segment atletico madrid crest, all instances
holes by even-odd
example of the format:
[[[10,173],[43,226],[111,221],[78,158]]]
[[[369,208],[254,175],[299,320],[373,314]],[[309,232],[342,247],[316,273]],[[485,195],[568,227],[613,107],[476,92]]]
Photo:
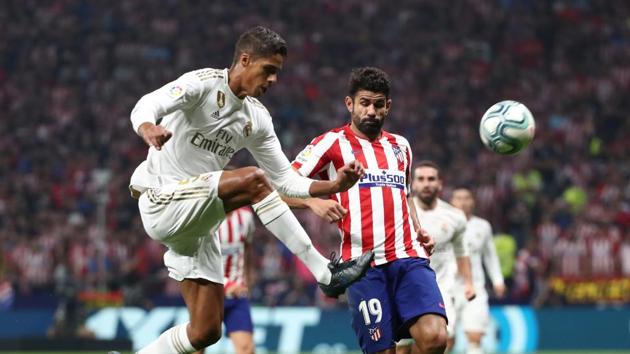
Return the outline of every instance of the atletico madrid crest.
[[[375,342],[380,340],[381,336],[381,332],[379,327],[374,327],[376,328],[369,328],[370,338]]]
[[[398,145],[392,145],[392,149],[396,157],[399,161],[404,162],[405,157],[404,154],[401,149]]]

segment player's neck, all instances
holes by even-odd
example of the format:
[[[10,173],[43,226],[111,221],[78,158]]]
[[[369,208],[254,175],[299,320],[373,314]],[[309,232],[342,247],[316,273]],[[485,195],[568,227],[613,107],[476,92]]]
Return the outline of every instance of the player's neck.
[[[236,68],[229,68],[228,71],[228,85],[233,94],[237,97],[242,100],[247,96],[247,92],[242,88],[241,81],[241,76],[240,71]]]
[[[428,204],[421,200],[419,197],[415,196],[416,202],[419,207],[423,210],[426,211],[435,209],[437,205],[437,198],[433,199],[433,201]]]
[[[378,130],[380,131],[375,135],[374,136],[368,135],[362,132],[352,123],[351,122],[350,127],[351,129],[354,134],[355,135],[360,138],[371,141],[372,142],[378,140],[382,135],[382,130]]]

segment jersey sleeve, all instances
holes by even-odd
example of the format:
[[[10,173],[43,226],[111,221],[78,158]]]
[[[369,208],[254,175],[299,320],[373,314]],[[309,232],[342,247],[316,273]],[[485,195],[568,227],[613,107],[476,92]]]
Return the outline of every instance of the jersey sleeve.
[[[293,168],[297,170],[302,176],[313,177],[323,170],[327,168],[332,161],[328,152],[335,142],[336,140],[336,135],[332,133],[328,133],[315,138],[300,152],[292,163]]]
[[[192,108],[199,104],[210,86],[211,81],[202,81],[197,74],[197,70],[183,75],[174,81],[170,82],[156,90],[143,96],[136,104],[131,113],[131,120],[134,131],[137,132],[140,125],[147,122],[157,124],[160,118],[177,110],[183,109],[183,110]]]
[[[503,284],[504,282],[496,249],[496,247],[493,241],[492,229],[489,223],[485,221],[484,230],[484,234],[482,254],[483,260],[484,265],[488,273],[488,275],[493,285]]]
[[[411,195],[412,171],[413,161],[412,150],[410,146],[407,141],[407,144],[405,145],[406,149],[406,153],[405,155],[407,159],[407,164],[405,173],[406,175],[406,180],[407,196]]]
[[[257,122],[260,126],[255,137],[248,144],[247,148],[261,167],[268,175],[273,186],[283,194],[289,197],[296,197],[301,198],[310,197],[309,189],[313,180],[302,176],[293,169],[282,149],[271,122],[271,118],[268,115],[266,119],[257,119]]]
[[[454,253],[456,257],[461,257],[468,256],[469,254],[466,242],[465,242],[466,220],[464,215],[456,214],[456,225],[452,241]]]

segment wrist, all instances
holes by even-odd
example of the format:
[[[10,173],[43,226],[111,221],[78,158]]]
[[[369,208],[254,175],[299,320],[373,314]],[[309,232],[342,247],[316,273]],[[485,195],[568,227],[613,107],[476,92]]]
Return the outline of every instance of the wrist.
[[[142,123],[138,126],[137,133],[140,136],[144,136],[144,132],[145,130],[150,128],[155,125],[154,123],[150,122],[147,121]]]
[[[334,194],[338,193],[342,191],[341,183],[337,180],[333,181],[330,187],[330,193],[328,194]]]

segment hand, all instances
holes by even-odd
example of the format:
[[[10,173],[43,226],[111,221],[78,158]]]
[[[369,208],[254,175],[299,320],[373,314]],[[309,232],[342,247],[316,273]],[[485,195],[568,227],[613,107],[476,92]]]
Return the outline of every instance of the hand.
[[[435,246],[435,242],[433,238],[422,228],[418,228],[417,233],[417,239],[421,244],[428,254],[431,255],[433,254]]]
[[[240,284],[235,284],[226,288],[225,293],[226,297],[234,297],[238,298],[247,297],[248,295],[248,288],[246,285]]]
[[[308,206],[315,214],[331,223],[337,222],[343,218],[347,214],[347,210],[341,206],[338,202],[328,199],[313,198],[308,200]]]
[[[465,296],[468,301],[472,301],[476,296],[476,293],[472,283],[467,282],[464,286],[464,292]]]
[[[499,298],[503,298],[505,294],[505,291],[506,289],[504,284],[496,284],[498,285],[494,285],[494,292],[498,299]]]
[[[148,145],[153,147],[157,150],[161,150],[161,147],[171,138],[172,134],[171,132],[167,130],[162,126],[153,124],[149,122],[144,122],[138,129],[138,133]]]
[[[364,176],[365,172],[363,167],[361,163],[355,160],[343,166],[337,170],[336,184],[338,187],[338,192],[346,191],[352,187],[360,178]]]

